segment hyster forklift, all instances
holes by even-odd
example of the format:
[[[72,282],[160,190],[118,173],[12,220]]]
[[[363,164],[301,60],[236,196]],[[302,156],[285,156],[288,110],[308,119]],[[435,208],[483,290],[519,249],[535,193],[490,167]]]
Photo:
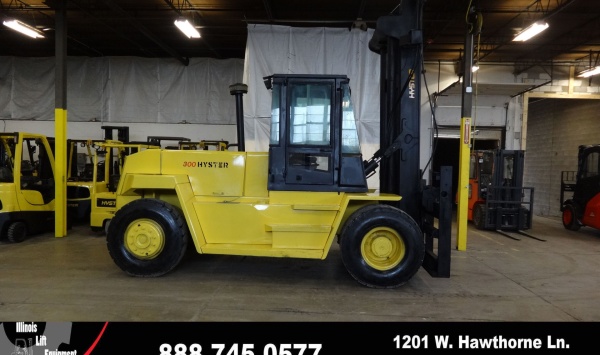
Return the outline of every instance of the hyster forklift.
[[[27,236],[54,230],[54,211],[55,199],[53,139],[39,134],[17,132],[13,133],[0,133],[0,239],[5,239],[14,243],[22,242]]]
[[[103,186],[110,182],[104,177],[114,175],[113,170],[118,169],[116,158],[105,160],[110,163],[105,165],[105,161],[104,157],[105,153],[104,147],[99,146],[103,143],[113,141],[114,132],[117,133],[117,142],[129,142],[129,127],[125,126],[102,126],[104,139],[67,139],[67,212],[69,223],[74,223],[83,221],[87,223],[90,220],[92,195],[97,191],[103,191]],[[95,159],[99,155],[103,159]]]
[[[116,204],[115,193],[125,161],[129,155],[148,149],[159,149],[161,146],[154,143],[134,142],[124,143],[120,141],[106,140],[98,144],[98,153],[93,156],[93,170],[90,188],[89,224],[92,231],[99,232],[106,232],[108,225],[116,210]]]
[[[523,232],[532,227],[533,187],[523,187],[524,157],[525,152],[521,150],[510,150],[496,149],[494,150],[475,150],[471,152],[470,161],[468,212],[468,218],[478,229],[493,230],[513,239],[519,239],[514,233],[540,239]]]
[[[580,145],[578,149],[578,167],[577,171],[565,171],[561,172],[561,190],[560,197],[561,203],[560,210],[562,213],[562,219],[564,227],[569,230],[577,231],[583,226],[588,226],[596,229],[600,229],[600,145]],[[570,199],[565,199],[565,192],[573,193]]]
[[[398,14],[381,17],[368,47],[382,56],[382,123],[382,145],[373,158],[363,161],[350,96],[349,78],[344,75],[308,75],[276,74],[263,78],[272,95],[270,142],[268,152],[246,152],[243,143],[243,115],[239,99],[246,90],[241,84],[230,85],[230,92],[238,98],[238,151],[148,149],[128,156],[116,192],[116,212],[109,225],[107,233],[107,248],[116,265],[129,275],[144,277],[165,275],[180,263],[190,242],[199,254],[221,254],[247,256],[325,259],[334,241],[339,243],[343,263],[351,276],[365,286],[379,288],[397,287],[411,279],[423,265],[433,277],[449,277],[449,264],[451,212],[449,172],[441,173],[440,187],[424,189],[419,168],[419,123],[422,34],[419,29],[422,1],[404,2]],[[366,180],[381,163],[383,178],[379,192],[369,189]],[[433,244],[438,244],[438,254],[433,251]],[[437,217],[440,229],[434,226]]]
[[[167,145],[165,149],[195,150],[200,149],[207,150],[211,147],[220,150],[226,150],[228,141],[204,141],[192,142],[189,138],[165,136],[151,136],[145,141],[136,142],[132,141],[125,143],[118,141],[106,140],[97,144],[98,154],[93,155],[93,171],[90,189],[89,223],[92,230],[96,232],[106,232],[111,219],[116,211],[116,200],[115,193],[120,177],[120,172],[128,155],[147,149],[159,149],[164,141],[177,141],[179,146]]]

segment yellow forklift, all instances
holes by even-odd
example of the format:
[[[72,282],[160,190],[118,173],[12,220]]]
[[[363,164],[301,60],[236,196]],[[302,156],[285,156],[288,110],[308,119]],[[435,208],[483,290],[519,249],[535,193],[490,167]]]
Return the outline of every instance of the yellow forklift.
[[[350,275],[362,285],[377,288],[391,288],[406,284],[422,266],[434,277],[449,277],[451,211],[449,173],[442,173],[439,186],[424,189],[419,164],[420,83],[415,74],[421,72],[422,33],[419,27],[422,1],[403,2],[401,11],[378,20],[378,29],[369,44],[372,50],[382,55],[382,82],[397,89],[382,88],[382,137],[380,149],[373,158],[363,161],[350,93],[350,79],[344,75],[273,74],[263,80],[272,97],[269,152],[250,152],[244,150],[241,97],[248,89],[242,84],[233,84],[229,90],[237,99],[238,151],[150,149],[127,156],[116,191],[116,212],[107,229],[107,246],[110,255],[117,266],[130,276],[151,277],[167,274],[178,266],[189,245],[199,253],[265,257],[325,259],[334,241],[340,244],[342,261]],[[369,189],[366,178],[381,166],[380,191]]]
[[[55,192],[54,177],[54,139],[40,134],[17,132],[12,133],[0,133],[0,239],[15,243],[23,241],[29,235],[54,231]],[[148,147],[159,148],[155,145],[143,143],[137,144],[128,144],[113,140],[113,131],[117,131],[117,139],[128,141],[128,126],[103,126],[105,138],[101,140],[67,140],[68,161],[67,168],[67,193],[68,229],[75,223],[83,221],[91,223],[92,211],[101,216],[114,213],[114,204],[107,206],[97,200],[113,193],[118,173],[123,164],[126,155]],[[98,224],[91,226],[93,230],[103,230],[103,219]],[[99,204],[98,208],[92,208],[92,201]]]
[[[54,230],[55,185],[54,180],[54,139],[43,135],[31,133],[20,132],[8,133],[0,133],[0,239],[15,243],[22,242],[28,236]]]
[[[129,155],[148,149],[158,149],[161,147],[155,143],[135,142],[124,143],[119,141],[107,140],[98,144],[98,154],[94,155],[92,179],[90,186],[89,223],[92,230],[96,232],[105,232],[116,210],[116,204],[115,191],[120,179],[120,175],[126,160]]]
[[[129,127],[125,126],[102,126],[104,139],[67,139],[67,212],[69,223],[89,222],[91,211],[91,197],[95,191],[102,190],[102,186],[107,184],[109,180],[105,180],[105,175],[111,176],[113,170],[117,168],[113,161],[107,160],[111,163],[106,166],[104,157],[105,153],[101,144],[109,141],[113,141],[114,133],[117,132],[116,142],[129,142]],[[95,160],[100,166],[95,166]],[[99,175],[95,175],[94,171],[97,171]],[[101,159],[96,159],[97,156],[101,156]],[[103,171],[108,170],[106,174]]]

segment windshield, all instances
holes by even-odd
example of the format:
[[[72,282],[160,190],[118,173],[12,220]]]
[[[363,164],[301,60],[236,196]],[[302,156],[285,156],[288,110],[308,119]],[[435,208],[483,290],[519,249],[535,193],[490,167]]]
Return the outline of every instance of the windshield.
[[[342,87],[343,92],[342,103],[342,153],[356,154],[360,154],[360,148],[358,136],[351,98],[349,84],[343,84]]]

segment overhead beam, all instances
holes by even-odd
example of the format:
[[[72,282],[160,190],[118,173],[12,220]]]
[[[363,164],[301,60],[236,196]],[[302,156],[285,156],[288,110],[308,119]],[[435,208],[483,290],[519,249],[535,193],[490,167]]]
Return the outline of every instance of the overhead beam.
[[[189,65],[189,58],[185,58],[182,56],[174,49],[162,40],[156,36],[149,30],[143,25],[136,20],[136,19],[129,15],[129,13],[116,4],[111,0],[102,0],[106,5],[114,11],[118,13],[122,16],[133,26],[173,57],[181,62],[186,66]]]
[[[576,1],[577,0],[563,0],[561,1],[557,0],[557,7],[550,11],[544,14],[543,19],[548,19],[560,12]],[[498,49],[512,42],[512,37],[510,40],[498,45],[494,48],[488,51],[478,59],[482,60],[494,52]],[[507,26],[514,20],[519,16],[515,16],[506,25]],[[530,7],[539,2],[540,1],[535,1]],[[551,59],[553,58],[548,58]]]
[[[265,10],[266,11],[268,20],[271,21],[273,20],[273,16],[271,6],[271,1],[269,0],[263,0],[263,3]]]
[[[152,56],[156,54],[151,53],[143,48],[144,47],[119,31],[113,26],[110,25],[103,21],[93,14],[91,13],[77,1],[70,1],[70,3],[77,7],[81,12],[87,16],[103,26],[120,37],[132,44],[134,46],[131,48],[138,48],[146,55]],[[86,48],[96,53],[101,56],[104,56],[104,54],[95,48],[79,40],[69,36],[69,39]]]

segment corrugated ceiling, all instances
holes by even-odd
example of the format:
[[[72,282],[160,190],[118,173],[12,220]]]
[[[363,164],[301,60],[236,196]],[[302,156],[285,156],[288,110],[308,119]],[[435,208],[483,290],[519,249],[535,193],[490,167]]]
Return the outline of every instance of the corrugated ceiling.
[[[402,8],[402,1],[378,0],[124,0],[64,0],[67,5],[68,56],[127,56],[188,58],[192,57],[243,58],[246,44],[247,26],[254,24],[321,27],[375,27],[377,18]],[[600,1],[592,0],[425,0],[424,4],[423,27],[425,41],[424,54],[426,61],[457,61],[462,57],[467,27],[467,9],[472,8],[480,14],[481,34],[475,37],[477,58],[482,62],[516,63],[518,71],[534,66],[568,62],[581,67],[597,63],[600,50]],[[0,56],[54,56],[55,7],[63,1],[22,0],[1,0],[0,15],[2,19],[15,18],[35,26],[46,33],[46,39],[31,40],[0,25]],[[538,20],[546,20],[551,27],[532,41],[517,43],[511,40],[519,30]],[[184,37],[172,23],[179,15],[189,18],[201,32],[202,38],[193,40]]]

